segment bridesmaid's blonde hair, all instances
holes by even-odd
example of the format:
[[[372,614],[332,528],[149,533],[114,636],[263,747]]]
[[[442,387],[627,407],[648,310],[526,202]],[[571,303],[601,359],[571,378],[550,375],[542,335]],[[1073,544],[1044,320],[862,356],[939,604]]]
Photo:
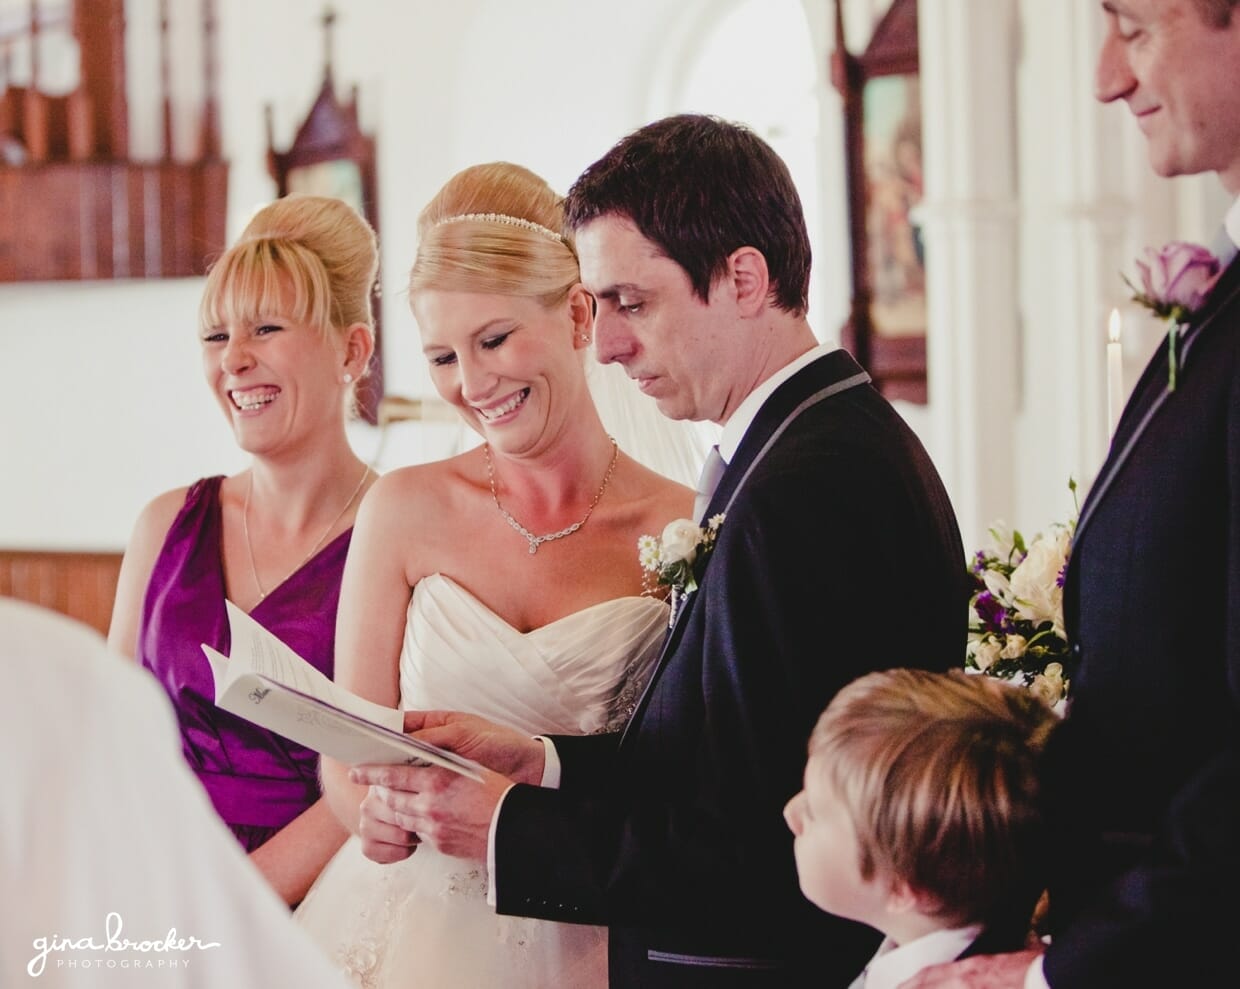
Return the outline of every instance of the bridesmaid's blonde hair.
[[[241,323],[281,316],[315,328],[326,335],[360,323],[373,329],[371,298],[378,265],[377,237],[368,222],[342,200],[322,196],[296,195],[279,199],[257,212],[238,240],[210,269],[200,308],[200,326],[205,330],[233,322]]]

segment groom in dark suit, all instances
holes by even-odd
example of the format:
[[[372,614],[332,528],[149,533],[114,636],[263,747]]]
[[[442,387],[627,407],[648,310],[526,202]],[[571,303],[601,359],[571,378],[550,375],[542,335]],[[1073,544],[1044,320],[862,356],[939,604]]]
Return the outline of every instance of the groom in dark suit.
[[[1240,231],[1240,205],[1232,205],[1216,249],[1224,270],[1175,341],[1177,364],[1173,385],[1168,345],[1160,347],[1134,389],[1079,519],[1064,589],[1066,629],[1081,662],[1066,720],[1047,749],[1045,782],[1057,861],[1050,887],[1052,943],[1031,972],[1029,954],[981,958],[923,975],[919,987],[1176,987],[1236,985],[1240,874],[1240,265],[1233,260]],[[1103,4],[1108,23],[1096,80],[1100,100],[1126,100],[1146,136],[1152,165],[1163,176],[1215,170],[1232,196],[1240,191],[1240,0],[1109,0]]]
[[[599,360],[619,362],[666,416],[720,422],[724,470],[700,518],[723,517],[712,550],[696,562],[699,586],[680,606],[652,679],[623,734],[533,741],[467,718],[411,715],[406,725],[506,773],[482,786],[434,770],[390,767],[355,771],[355,781],[384,785],[364,803],[362,834],[367,853],[382,861],[408,855],[409,831],[453,854],[484,859],[491,839],[493,889],[500,912],[609,925],[612,986],[847,986],[876,947],[871,931],[817,911],[800,893],[782,807],[799,788],[808,738],[817,717],[839,688],[866,671],[905,664],[942,669],[962,662],[966,609],[962,545],[948,497],[921,444],[846,352],[817,344],[806,318],[810,251],[800,202],[785,164],[750,130],[703,116],[659,120],[624,139],[580,178],[567,197],[567,224],[576,236],[584,283],[597,299],[596,336]]]

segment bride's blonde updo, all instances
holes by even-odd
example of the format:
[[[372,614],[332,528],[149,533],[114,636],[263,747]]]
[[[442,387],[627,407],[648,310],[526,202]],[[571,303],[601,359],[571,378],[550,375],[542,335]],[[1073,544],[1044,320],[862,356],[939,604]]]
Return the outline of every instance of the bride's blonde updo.
[[[473,166],[454,175],[422,211],[418,223],[419,244],[409,283],[410,297],[423,289],[534,297],[547,307],[558,304],[579,280],[578,261],[571,241],[562,236],[563,200],[542,178],[525,168],[504,161]]]
[[[257,212],[238,240],[210,269],[200,308],[200,326],[205,330],[232,322],[245,323],[278,315],[315,328],[326,335],[359,323],[373,328],[371,298],[378,265],[377,237],[368,222],[341,199],[297,194],[277,200]]]

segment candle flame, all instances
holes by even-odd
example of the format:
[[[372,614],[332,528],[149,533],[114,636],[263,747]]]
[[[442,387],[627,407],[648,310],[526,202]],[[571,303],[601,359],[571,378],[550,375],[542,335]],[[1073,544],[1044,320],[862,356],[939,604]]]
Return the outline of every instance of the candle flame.
[[[1117,308],[1113,308],[1111,311],[1108,324],[1108,340],[1112,343],[1119,343],[1121,339],[1121,317]]]

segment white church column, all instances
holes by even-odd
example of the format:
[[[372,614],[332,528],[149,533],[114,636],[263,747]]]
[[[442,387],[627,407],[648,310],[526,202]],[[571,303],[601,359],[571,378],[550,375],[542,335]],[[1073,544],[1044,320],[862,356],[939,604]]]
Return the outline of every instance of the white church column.
[[[1124,318],[1124,389],[1130,390],[1150,350],[1149,321],[1131,305],[1120,273],[1135,275],[1133,260],[1142,244],[1164,242],[1175,227],[1174,185],[1151,174],[1141,136],[1123,105],[1104,107],[1094,99],[1095,64],[1104,22],[1098,6],[1074,0],[1021,0],[1022,60],[1019,77],[1022,326],[1024,403],[1016,434],[1016,506],[1022,524],[1034,530],[1068,514],[1072,502],[1065,488],[1069,474],[1077,479],[1082,499],[1106,455],[1110,426],[1107,413],[1106,326],[1111,308],[1119,308]]]
[[[1017,309],[1015,138],[1013,65],[1016,57],[1016,0],[921,0],[919,12],[925,187],[923,230],[927,253],[928,337],[928,382],[935,455],[957,511],[967,548],[972,547],[996,518],[1010,516],[1014,500],[1014,428],[1019,399],[1019,361]]]

